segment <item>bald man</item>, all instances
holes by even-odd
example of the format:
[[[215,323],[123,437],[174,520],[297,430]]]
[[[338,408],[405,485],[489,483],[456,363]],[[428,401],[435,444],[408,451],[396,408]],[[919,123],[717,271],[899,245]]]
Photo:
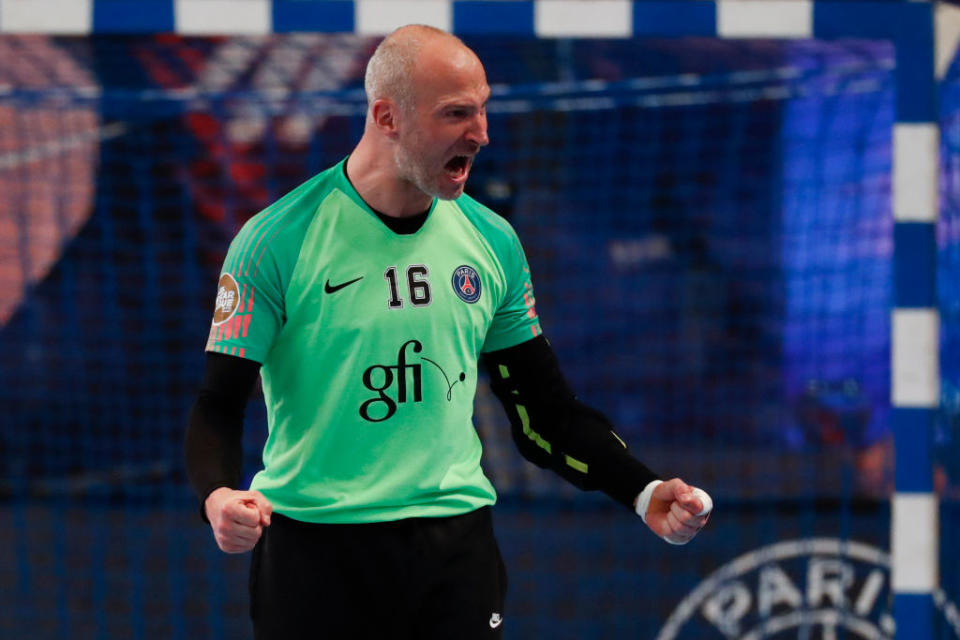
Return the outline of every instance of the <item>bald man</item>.
[[[530,271],[515,232],[505,220],[463,193],[475,156],[488,142],[486,104],[490,94],[481,60],[457,38],[428,26],[407,26],[386,37],[372,56],[364,79],[369,103],[364,135],[348,158],[309,180],[251,219],[232,242],[219,280],[203,384],[191,414],[185,446],[187,470],[220,549],[231,554],[253,550],[250,585],[255,638],[497,638],[504,628],[506,575],[491,526],[490,509],[497,495],[480,467],[481,445],[471,419],[480,356],[490,373],[492,387],[510,417],[514,441],[524,456],[584,489],[600,489],[637,514],[658,535],[677,545],[689,541],[708,520],[708,497],[678,479],[663,481],[631,455],[604,415],[578,402],[562,375],[536,314]],[[270,426],[261,469],[247,490],[240,489],[243,410],[259,373]]]

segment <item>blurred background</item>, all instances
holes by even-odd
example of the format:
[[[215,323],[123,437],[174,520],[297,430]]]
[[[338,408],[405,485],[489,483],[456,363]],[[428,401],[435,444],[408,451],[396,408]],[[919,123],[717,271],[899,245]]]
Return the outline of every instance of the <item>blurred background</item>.
[[[882,638],[892,630],[887,564],[893,467],[890,413],[890,312],[892,305],[891,133],[894,117],[894,53],[890,43],[864,40],[568,39],[466,37],[485,63],[493,94],[488,108],[491,145],[479,155],[468,191],[515,225],[530,260],[542,323],[579,397],[608,414],[637,455],[664,476],[679,475],[711,492],[717,507],[711,524],[692,545],[679,549],[662,544],[632,515],[602,496],[580,493],[520,458],[499,404],[481,384],[474,417],[485,444],[485,467],[501,496],[493,514],[511,579],[505,627],[507,638]],[[164,35],[55,37],[2,34],[0,38],[0,552],[0,638],[248,638],[246,557],[219,553],[184,476],[181,449],[187,414],[199,382],[219,271],[229,241],[248,218],[290,189],[345,156],[359,138],[364,120],[363,70],[379,38],[322,34],[214,37]],[[941,574],[936,639],[960,638],[960,559],[953,544],[960,532],[960,71],[954,63],[940,87],[941,207],[937,236],[943,396],[935,436],[935,486],[941,497]],[[757,575],[726,574],[712,598],[686,609],[678,606],[733,559],[784,541],[812,538],[854,542],[879,551],[865,561],[817,565],[802,553],[764,560]],[[781,614],[830,606],[870,619],[880,635],[812,622],[743,635]],[[267,425],[259,391],[248,409],[244,439],[248,479],[258,468]]]

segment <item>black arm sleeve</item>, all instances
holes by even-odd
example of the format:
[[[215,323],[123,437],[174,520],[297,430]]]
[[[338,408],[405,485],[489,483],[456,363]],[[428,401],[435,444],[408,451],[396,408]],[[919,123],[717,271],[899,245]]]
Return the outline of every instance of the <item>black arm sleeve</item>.
[[[578,401],[561,373],[557,359],[547,340],[543,335],[510,348],[484,354],[483,359],[490,375],[492,390],[503,404],[511,423],[512,436],[523,456],[540,467],[550,469],[583,490],[600,489],[631,510],[637,496],[647,484],[659,477],[630,454],[624,442],[616,435],[610,422],[603,414]]]
[[[251,360],[212,352],[207,354],[204,376],[197,398],[191,410],[184,445],[186,471],[190,482],[200,502],[201,516],[206,520],[204,505],[206,497],[218,487],[238,488],[241,478],[242,456],[242,432],[244,411],[259,373],[260,364]]]

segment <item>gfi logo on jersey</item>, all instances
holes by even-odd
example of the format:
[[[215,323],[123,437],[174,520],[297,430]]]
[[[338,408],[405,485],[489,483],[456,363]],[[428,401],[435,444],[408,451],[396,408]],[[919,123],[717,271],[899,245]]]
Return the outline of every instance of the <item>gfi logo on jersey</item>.
[[[238,308],[240,294],[238,284],[230,273],[223,273],[220,277],[218,284],[218,289],[213,320],[213,325],[218,325],[224,323],[232,317]]]
[[[410,363],[409,359],[412,354],[418,354],[423,351],[423,344],[417,340],[413,339],[405,342],[398,350],[396,365],[373,364],[364,371],[362,378],[364,386],[371,391],[377,392],[378,396],[367,400],[360,405],[359,412],[362,418],[371,422],[381,422],[387,420],[397,412],[398,405],[410,401],[417,403],[423,401],[422,364]],[[446,386],[446,401],[452,400],[453,387],[467,378],[463,371],[452,381],[441,366],[430,358],[421,355],[418,359],[435,367],[442,376]],[[396,381],[396,397],[391,397],[388,393],[393,387]],[[412,380],[412,391],[408,386],[408,374]],[[408,346],[413,353],[407,353]]]
[[[481,293],[481,283],[479,275],[473,267],[466,265],[462,265],[455,269],[452,278],[452,285],[455,292],[458,297],[465,302],[472,304],[479,300]]]

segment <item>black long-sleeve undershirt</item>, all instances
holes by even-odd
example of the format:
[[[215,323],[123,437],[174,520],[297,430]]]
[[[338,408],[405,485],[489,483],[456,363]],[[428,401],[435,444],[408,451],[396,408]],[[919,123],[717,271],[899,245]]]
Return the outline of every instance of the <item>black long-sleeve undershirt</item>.
[[[600,412],[584,404],[577,399],[561,372],[556,355],[543,335],[510,348],[483,354],[483,361],[489,371],[492,390],[504,406],[510,420],[513,439],[524,457],[542,468],[548,468],[583,490],[601,490],[631,510],[639,493],[658,476],[630,454],[625,443],[614,431],[610,421]]]
[[[198,395],[190,412],[184,447],[186,471],[190,482],[200,500],[201,514],[205,517],[203,505],[207,496],[216,489],[222,487],[238,488],[242,475],[242,432],[245,409],[259,374],[260,364],[252,360],[208,351],[203,379]]]
[[[545,338],[541,336],[510,348],[484,354],[483,360],[490,373],[491,387],[504,406],[511,422],[513,438],[523,456],[539,466],[551,469],[583,490],[600,489],[628,508],[632,508],[634,499],[656,475],[631,455],[604,415],[578,401],[561,373],[555,354]],[[210,352],[207,356],[203,382],[190,414],[184,447],[187,475],[200,501],[202,514],[206,496],[219,487],[238,488],[241,479],[243,415],[259,373],[260,364],[251,360]]]

